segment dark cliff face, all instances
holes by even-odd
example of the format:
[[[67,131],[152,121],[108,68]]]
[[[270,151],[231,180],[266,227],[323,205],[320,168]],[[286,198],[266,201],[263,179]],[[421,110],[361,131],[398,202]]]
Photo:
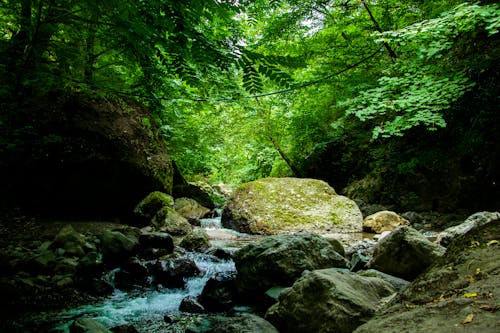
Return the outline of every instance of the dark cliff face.
[[[8,143],[3,148],[0,166],[0,183],[3,203],[27,209],[37,213],[78,218],[83,217],[123,217],[130,213],[137,202],[151,191],[156,190],[171,193],[172,185],[172,165],[165,145],[157,135],[157,131],[146,109],[134,102],[102,97],[94,94],[72,93],[58,91],[34,99],[26,106],[10,112],[1,141]]]

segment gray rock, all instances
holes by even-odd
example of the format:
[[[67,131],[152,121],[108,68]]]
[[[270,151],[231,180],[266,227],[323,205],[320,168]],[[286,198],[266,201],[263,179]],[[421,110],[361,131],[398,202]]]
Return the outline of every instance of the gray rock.
[[[79,318],[74,321],[70,327],[70,333],[112,333],[112,331],[108,330],[105,326],[93,319],[89,318]]]
[[[203,217],[211,211],[207,208],[199,204],[196,200],[190,198],[182,197],[184,198],[179,198],[175,200],[174,209],[182,216],[187,219],[191,218],[195,218],[199,219]]]
[[[293,332],[297,333],[322,332],[350,333],[358,326],[364,323],[371,318],[383,303],[383,298],[390,296],[396,292],[390,284],[378,278],[363,277],[351,272],[342,272],[336,269],[323,269],[305,273],[292,287],[285,290],[279,295],[279,302],[268,309],[265,317],[281,332]]]
[[[65,255],[80,257],[83,257],[85,254],[84,247],[86,247],[87,243],[84,235],[75,231],[75,229],[70,225],[65,225],[59,232],[55,237],[53,242],[50,247],[50,248],[54,249],[59,247],[65,249]]]
[[[158,232],[151,233],[144,233],[139,236],[139,243],[141,248],[144,249],[150,248],[165,249],[169,251],[167,252],[172,252],[174,248],[174,243],[172,237],[168,233]]]
[[[492,221],[500,219],[500,212],[479,212],[470,216],[461,224],[446,229],[442,232],[438,234],[435,242],[443,246],[447,246],[453,239],[470,231],[475,229]]]
[[[332,245],[324,237],[309,233],[299,233],[297,234],[286,234],[272,236],[255,243],[250,244],[241,249],[234,254],[234,259],[237,271],[237,284],[239,292],[255,297],[274,286],[291,286],[296,279],[300,277],[303,271],[332,267],[347,268],[348,264],[347,260],[337,253]]]
[[[226,317],[220,316],[201,318],[196,322],[192,324],[186,329],[185,333],[279,333],[273,325],[265,320],[255,315],[249,314],[244,314],[237,317]]]
[[[195,296],[190,295],[183,298],[180,305],[179,310],[183,312],[194,313],[204,313],[205,311],[204,307],[200,304]]]
[[[127,237],[120,232],[116,231],[105,230],[100,234],[98,236],[100,240],[100,244],[103,255],[103,261],[109,263],[119,265],[119,263],[126,261],[129,257],[133,255],[138,246],[138,240]]]
[[[368,265],[371,268],[411,281],[421,273],[437,259],[445,254],[446,248],[429,241],[421,233],[410,227],[404,226],[398,228],[386,237],[379,241],[375,247],[373,256]]]
[[[368,277],[376,277],[381,279],[391,284],[394,289],[399,292],[408,286],[410,282],[405,280],[385,273],[373,269],[369,269],[367,270],[357,271],[358,275]]]
[[[236,272],[218,272],[212,277],[206,283],[199,298],[201,304],[209,311],[216,312],[230,310],[234,304],[234,301],[236,297]]]

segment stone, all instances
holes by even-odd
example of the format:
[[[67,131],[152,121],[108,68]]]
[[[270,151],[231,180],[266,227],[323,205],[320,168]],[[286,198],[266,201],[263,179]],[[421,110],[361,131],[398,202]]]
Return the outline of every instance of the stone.
[[[191,218],[200,219],[210,212],[210,209],[206,208],[201,205],[194,199],[188,198],[182,197],[184,198],[177,198],[175,201],[174,209],[182,216],[187,219]]]
[[[200,270],[192,259],[185,257],[181,257],[165,261],[161,260],[158,261],[151,271],[154,278],[154,282],[158,285],[161,285],[168,288],[185,288],[185,283],[184,279],[187,278],[197,276],[200,274]]]
[[[84,248],[87,242],[84,235],[78,232],[70,225],[65,225],[59,232],[55,237],[53,242],[50,247],[54,249],[58,247],[65,249],[65,255],[80,257],[83,257],[85,254]]]
[[[446,229],[438,234],[435,242],[443,246],[447,246],[453,239],[459,236],[463,235],[472,230],[476,229],[481,226],[496,220],[500,219],[500,212],[479,212],[470,216],[461,224]]]
[[[403,226],[398,228],[386,237],[381,240],[376,244],[373,256],[368,265],[371,268],[411,281],[421,273],[438,258],[444,255],[446,249],[439,245],[431,242],[423,235],[411,227]]]
[[[231,309],[234,304],[236,297],[236,272],[218,272],[208,280],[202,291],[201,295],[199,297],[199,301],[207,311],[216,312],[227,311]]]
[[[498,243],[500,236],[500,220],[495,220],[468,232],[461,237],[457,237],[449,244],[445,255],[437,260],[422,274],[413,281],[383,308],[369,321],[356,329],[354,333],[391,332],[406,332],[410,333],[431,332],[498,332],[499,325],[498,306],[498,300],[496,296],[500,294],[500,247]]]
[[[164,231],[172,235],[177,236],[186,235],[194,229],[189,222],[172,208],[168,207],[164,207],[155,215],[151,223],[154,227],[161,231]]]
[[[181,242],[180,246],[189,251],[198,252],[202,252],[206,251],[210,247],[210,243],[208,235],[203,229],[198,229],[193,231],[184,237]]]
[[[160,232],[147,232],[149,233],[144,233],[139,236],[139,243],[141,248],[144,249],[150,248],[165,249],[169,252],[173,252],[174,248],[174,243],[172,237],[168,233]]]
[[[136,328],[132,325],[128,324],[124,324],[122,325],[116,326],[111,328],[110,330],[114,333],[139,333]]]
[[[179,310],[183,312],[192,313],[204,313],[205,311],[204,307],[200,304],[195,296],[190,295],[183,298],[180,305]]]
[[[297,234],[283,234],[271,236],[262,240],[245,246],[234,254],[234,260],[237,271],[237,287],[239,292],[253,298],[257,297],[273,286],[290,286],[304,271],[332,267],[348,268],[348,261],[337,253],[332,245],[324,238],[318,235],[309,233],[299,233]]]
[[[138,240],[130,238],[125,236],[122,232],[106,230],[101,233],[98,236],[100,240],[100,245],[103,255],[103,261],[111,264],[118,265],[126,260],[132,256],[138,247]]]
[[[279,333],[277,329],[270,323],[262,318],[252,314],[242,314],[242,315],[235,317],[215,316],[200,318],[186,329],[185,333],[261,333]]]
[[[358,232],[362,230],[363,219],[361,212],[355,202],[343,196],[337,195],[334,189],[323,181],[311,179],[287,178],[265,178],[240,185],[234,192],[227,202],[222,214],[222,223],[224,227],[251,234],[276,234],[282,232],[313,231],[318,233],[322,231],[335,232]]]
[[[381,279],[391,284],[394,289],[398,292],[406,288],[410,283],[409,281],[390,275],[373,269],[369,269],[367,270],[357,271],[358,275],[366,277],[376,277]]]
[[[70,333],[111,333],[113,332],[109,330],[103,325],[97,321],[93,319],[89,318],[78,318],[71,324],[70,329]]]
[[[160,210],[165,207],[174,208],[174,200],[172,196],[168,194],[158,191],[154,191],[149,194],[136,205],[133,211],[134,217],[134,225],[139,227],[143,227],[151,224],[153,218],[156,214]]]
[[[409,221],[403,218],[394,212],[385,210],[386,211],[380,211],[368,216],[364,219],[363,226],[363,231],[368,232],[377,233],[381,233],[385,231],[391,231],[400,226],[405,225],[409,225]]]
[[[323,332],[350,333],[358,326],[368,321],[384,303],[383,299],[396,293],[390,284],[378,278],[363,277],[351,272],[343,272],[339,270],[330,268],[307,272],[289,288],[281,292],[278,302],[268,309],[265,318],[270,322],[281,332],[294,332],[298,333]]]

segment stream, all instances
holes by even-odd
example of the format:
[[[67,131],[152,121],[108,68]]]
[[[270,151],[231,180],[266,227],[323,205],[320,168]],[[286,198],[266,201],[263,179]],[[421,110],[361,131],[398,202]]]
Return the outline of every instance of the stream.
[[[36,315],[35,322],[47,323],[53,329],[49,332],[67,333],[73,320],[79,317],[90,317],[100,322],[109,328],[125,324],[132,324],[140,333],[173,332],[184,332],[186,326],[197,317],[202,315],[189,314],[178,311],[183,298],[187,296],[196,296],[200,295],[208,279],[217,273],[235,271],[235,266],[233,260],[214,260],[214,257],[201,253],[189,253],[188,257],[194,260],[201,272],[199,276],[185,279],[186,289],[168,289],[156,290],[152,288],[145,288],[124,292],[116,289],[112,295],[97,303],[85,305],[62,312],[40,313]],[[214,218],[201,219],[201,227],[208,233],[212,246],[223,248],[231,252],[235,251],[250,242],[254,242],[265,237],[239,233],[233,230],[222,228],[220,217]],[[366,234],[349,234],[350,242],[363,239]],[[174,323],[168,323],[164,320],[166,315]],[[338,238],[346,235],[324,235]]]

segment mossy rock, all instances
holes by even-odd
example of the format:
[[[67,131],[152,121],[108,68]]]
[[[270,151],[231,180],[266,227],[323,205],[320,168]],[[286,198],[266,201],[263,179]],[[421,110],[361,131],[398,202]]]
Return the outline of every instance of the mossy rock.
[[[237,188],[224,207],[222,218],[222,226],[242,232],[253,234],[274,234],[282,232],[299,231],[348,232],[361,232],[363,220],[361,212],[355,202],[343,196],[337,195],[334,189],[323,181],[312,179],[286,178],[265,178],[244,184]]]
[[[160,231],[164,231],[172,235],[176,236],[180,236],[185,235],[192,231],[192,227],[188,220],[182,216],[176,211],[172,208],[168,207],[164,207],[155,215],[151,223],[153,227]]]
[[[134,224],[141,227],[149,225],[152,221],[153,218],[162,208],[167,207],[174,208],[174,200],[172,196],[162,192],[158,191],[154,191],[149,194],[142,200],[137,204],[133,211],[134,215]]]

